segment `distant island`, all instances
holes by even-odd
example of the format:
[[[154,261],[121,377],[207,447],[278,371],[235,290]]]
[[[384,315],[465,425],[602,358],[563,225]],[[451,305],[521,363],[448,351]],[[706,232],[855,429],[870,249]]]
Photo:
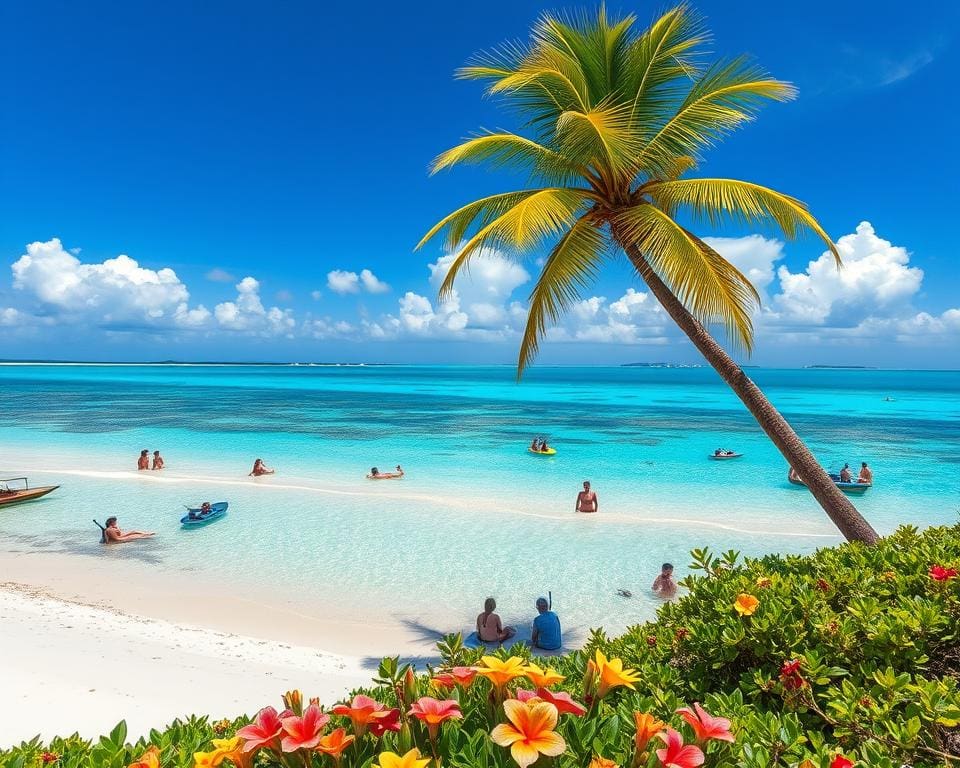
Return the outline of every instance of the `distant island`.
[[[806,369],[846,369],[869,370],[876,370],[876,368],[872,366],[850,365],[823,365],[819,364],[817,365],[808,365],[803,367]]]
[[[705,367],[701,364],[668,363],[662,362],[634,362],[622,364],[621,367],[633,367],[656,368],[700,368]]]

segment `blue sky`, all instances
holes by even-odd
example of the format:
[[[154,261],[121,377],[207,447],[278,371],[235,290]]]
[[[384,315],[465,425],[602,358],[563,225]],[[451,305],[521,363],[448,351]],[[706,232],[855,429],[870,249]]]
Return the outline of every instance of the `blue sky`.
[[[461,288],[458,306],[439,306],[434,289],[445,264],[437,247],[413,253],[418,238],[439,216],[476,197],[509,188],[516,180],[470,168],[428,177],[430,158],[479,127],[516,127],[474,84],[455,81],[451,73],[474,52],[525,34],[540,12],[570,5],[493,0],[482,5],[259,3],[76,3],[15,0],[0,6],[0,309],[0,357],[139,359],[324,360],[511,362],[517,347],[516,331],[537,265],[496,258]],[[799,86],[799,100],[765,109],[758,120],[712,152],[701,173],[758,181],[806,200],[831,235],[845,244],[849,265],[841,277],[825,269],[816,242],[783,243],[745,230],[722,230],[717,247],[754,278],[768,302],[758,325],[757,364],[827,363],[939,367],[960,366],[960,304],[954,236],[958,162],[952,145],[959,116],[953,99],[958,11],[944,3],[812,2],[793,4],[695,2],[707,17],[719,55],[750,53],[772,73]],[[670,328],[626,269],[614,266],[544,346],[543,362],[694,361],[697,355]],[[639,2],[609,5],[649,21],[662,5]]]

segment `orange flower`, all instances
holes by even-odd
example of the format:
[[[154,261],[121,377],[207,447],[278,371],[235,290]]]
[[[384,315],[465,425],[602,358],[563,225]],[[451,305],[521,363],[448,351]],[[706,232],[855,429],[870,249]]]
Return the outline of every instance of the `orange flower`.
[[[634,712],[634,717],[636,730],[635,735],[635,740],[636,752],[638,757],[646,748],[652,738],[666,727],[666,723],[659,720],[652,715],[647,713]]]
[[[589,768],[620,768],[614,761],[598,755],[592,759],[589,765]]]
[[[419,750],[415,748],[409,751],[402,756],[392,752],[382,752],[379,756],[379,764],[374,764],[372,768],[424,768],[430,762],[429,758],[425,759],[421,759]]]
[[[525,672],[523,660],[518,657],[511,657],[505,661],[492,656],[483,656],[481,660],[483,665],[475,668],[477,674],[484,676],[498,689],[503,689],[508,682],[518,677],[524,676]]]
[[[491,739],[497,744],[503,747],[510,746],[512,759],[522,768],[526,768],[536,762],[540,755],[557,756],[563,753],[566,748],[565,740],[554,731],[558,718],[558,711],[554,705],[535,699],[525,702],[511,699],[503,703],[508,722],[496,726],[491,733]]]
[[[344,750],[352,744],[355,740],[355,735],[347,735],[346,730],[341,727],[322,737],[316,747],[316,751],[331,755],[335,761],[339,762],[340,757]]]
[[[759,600],[753,595],[746,593],[742,593],[737,598],[733,605],[734,608],[741,617],[753,615],[759,605]]]
[[[564,680],[565,676],[558,673],[552,669],[544,669],[532,663],[528,663],[524,668],[524,673],[531,682],[538,688],[547,688]]]
[[[154,746],[150,746],[141,756],[138,761],[130,764],[128,768],[159,768],[160,764],[159,759],[159,749]]]
[[[431,740],[435,740],[440,725],[450,719],[462,719],[462,713],[456,700],[447,700],[439,701],[431,697],[424,696],[415,702],[410,709],[408,714],[422,721],[427,727]]]
[[[640,677],[633,669],[624,669],[622,660],[617,658],[608,659],[601,651],[597,650],[595,654],[594,662],[599,680],[599,685],[596,698],[603,699],[608,692],[614,688],[622,686],[635,689],[634,683],[639,681]]]
[[[465,688],[470,686],[477,674],[475,668],[459,666],[439,673],[433,677],[432,682],[437,686],[449,689],[459,685]]]

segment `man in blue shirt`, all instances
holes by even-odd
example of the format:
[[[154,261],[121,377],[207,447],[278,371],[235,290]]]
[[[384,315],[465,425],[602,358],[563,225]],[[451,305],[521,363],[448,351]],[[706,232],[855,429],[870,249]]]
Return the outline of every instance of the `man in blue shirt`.
[[[534,620],[532,634],[532,643],[534,647],[546,650],[559,650],[562,644],[560,623],[556,614],[550,609],[546,598],[540,596],[535,603],[539,614]]]

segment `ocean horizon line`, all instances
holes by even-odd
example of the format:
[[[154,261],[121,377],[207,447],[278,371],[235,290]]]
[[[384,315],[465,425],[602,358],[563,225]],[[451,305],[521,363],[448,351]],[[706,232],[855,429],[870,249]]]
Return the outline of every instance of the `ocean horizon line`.
[[[58,366],[149,367],[352,367],[465,368],[516,368],[516,363],[421,362],[389,362],[275,361],[160,360],[122,361],[45,359],[0,359],[0,366]],[[742,364],[741,369],[755,370],[874,371],[949,373],[959,372],[960,368],[904,368],[858,365],[807,364],[794,366],[774,365]],[[653,362],[625,362],[600,364],[578,363],[551,363],[537,364],[532,368],[551,369],[585,369],[654,368],[679,369],[711,369],[707,363]]]

